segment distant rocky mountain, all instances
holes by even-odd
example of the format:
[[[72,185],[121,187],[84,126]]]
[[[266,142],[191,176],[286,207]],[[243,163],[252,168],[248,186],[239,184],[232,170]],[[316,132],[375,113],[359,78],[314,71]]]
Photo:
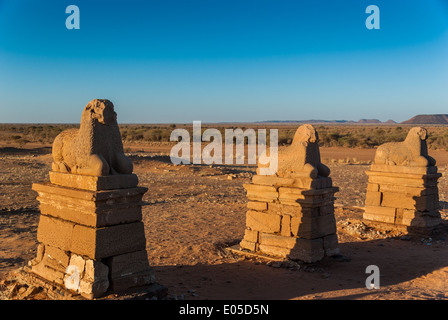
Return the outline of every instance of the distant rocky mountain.
[[[357,122],[360,123],[383,123],[380,120],[376,119],[361,119]]]
[[[438,124],[443,125],[448,124],[448,114],[431,114],[427,115],[419,115],[415,116],[408,120],[401,122],[403,124]]]
[[[349,124],[354,124],[358,123],[363,124],[378,124],[385,123],[390,124],[397,123],[393,120],[388,120],[385,122],[383,122],[377,119],[360,119],[359,121],[347,120],[318,120],[313,119],[309,120],[276,120],[260,121],[263,123],[304,123],[317,124],[322,123]]]
[[[260,121],[258,122],[265,123],[303,123],[303,124],[307,123],[311,124],[312,123],[316,124],[317,123],[357,123],[353,121],[341,120],[319,120],[311,119],[309,120],[274,120]]]

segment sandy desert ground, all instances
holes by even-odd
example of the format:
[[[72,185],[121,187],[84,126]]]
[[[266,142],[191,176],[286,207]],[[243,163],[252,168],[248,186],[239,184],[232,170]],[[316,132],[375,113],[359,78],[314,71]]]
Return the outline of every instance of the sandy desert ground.
[[[265,260],[246,258],[231,254],[224,248],[238,243],[242,238],[245,227],[246,199],[243,184],[249,182],[256,169],[252,166],[225,166],[173,165],[166,154],[167,146],[153,144],[145,148],[141,146],[127,146],[141,185],[150,188],[144,197],[143,219],[145,226],[149,261],[156,272],[157,282],[167,287],[169,299],[197,300],[236,299],[278,300],[293,299],[358,299],[383,300],[448,299],[448,245],[446,231],[433,238],[425,237],[408,237],[401,234],[383,233],[365,226],[361,221],[367,178],[365,173],[374,154],[374,149],[321,148],[322,161],[330,167],[334,185],[340,188],[335,205],[341,255],[336,258],[327,258],[314,264],[269,262]],[[47,182],[51,160],[51,147],[26,145],[27,150],[8,146],[0,149],[0,261],[0,294],[2,299],[47,299],[43,293],[25,294],[26,288],[16,287],[12,293],[8,273],[24,265],[36,255],[36,234],[39,218],[39,210],[35,192],[30,189],[33,182]],[[447,178],[448,152],[438,151],[430,154],[438,160],[439,171],[445,175],[438,182],[443,217],[447,221],[448,183]],[[380,268],[380,289],[369,290],[365,287],[366,267],[373,264]],[[105,299],[115,299],[113,295]]]

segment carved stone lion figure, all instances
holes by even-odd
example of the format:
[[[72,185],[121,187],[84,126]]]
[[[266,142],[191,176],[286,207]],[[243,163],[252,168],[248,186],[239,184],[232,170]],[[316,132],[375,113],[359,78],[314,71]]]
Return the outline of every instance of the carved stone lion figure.
[[[291,145],[278,154],[278,168],[277,175],[283,177],[291,177],[297,175],[302,176],[304,175],[312,178],[323,177],[328,177],[330,173],[330,169],[321,162],[319,147],[319,140],[318,133],[312,125],[308,124],[304,124],[298,128],[293,138]]]
[[[376,151],[374,160],[375,164],[379,164],[403,166],[413,166],[420,167],[433,166],[436,164],[436,160],[428,155],[427,145],[426,140],[428,136],[426,129],[421,127],[414,127],[409,132],[406,138],[403,142],[390,142],[379,146]]]
[[[117,121],[117,116],[114,110],[114,105],[109,100],[103,99],[94,99],[84,108],[79,129],[69,129],[62,132],[56,137],[53,143],[52,153],[53,159],[52,170],[58,172],[66,172],[76,174],[99,176],[103,176],[117,174],[131,174],[133,170],[133,165],[130,159],[124,155],[122,142]]]

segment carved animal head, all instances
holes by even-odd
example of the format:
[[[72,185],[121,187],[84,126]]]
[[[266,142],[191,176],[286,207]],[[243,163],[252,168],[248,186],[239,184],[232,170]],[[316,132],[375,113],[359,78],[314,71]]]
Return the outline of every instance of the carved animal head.
[[[407,137],[412,138],[417,137],[421,140],[425,141],[427,139],[428,135],[427,131],[425,128],[421,127],[415,127],[411,129],[408,134]]]
[[[294,136],[292,144],[300,143],[305,142],[310,143],[314,143],[318,141],[318,134],[314,127],[312,125],[308,124],[304,124],[298,128]]]
[[[106,99],[94,99],[88,103],[84,110],[82,115],[82,119],[81,124],[84,120],[89,122],[92,121],[105,125],[117,125],[117,115],[114,110],[114,106],[112,102]]]

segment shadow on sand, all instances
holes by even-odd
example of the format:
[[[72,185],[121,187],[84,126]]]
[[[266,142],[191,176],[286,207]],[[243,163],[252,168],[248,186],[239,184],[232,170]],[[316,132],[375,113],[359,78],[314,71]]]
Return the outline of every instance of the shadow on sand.
[[[156,272],[157,282],[168,287],[168,294],[185,294],[185,300],[282,300],[300,298],[325,299],[376,299],[378,293],[387,294],[402,294],[403,289],[396,285],[421,277],[426,276],[439,269],[448,266],[448,249],[445,232],[438,238],[433,239],[434,243],[430,246],[417,239],[408,240],[386,239],[340,243],[339,248],[344,259],[325,258],[317,263],[303,264],[299,271],[283,267],[270,267],[263,263],[257,263],[252,260],[233,261],[212,265],[199,264],[192,266],[152,266]],[[375,265],[379,267],[380,273],[380,289],[368,290],[365,285],[366,279],[370,274],[365,272],[368,265]],[[431,299],[429,295],[420,297],[413,295],[412,299]]]

